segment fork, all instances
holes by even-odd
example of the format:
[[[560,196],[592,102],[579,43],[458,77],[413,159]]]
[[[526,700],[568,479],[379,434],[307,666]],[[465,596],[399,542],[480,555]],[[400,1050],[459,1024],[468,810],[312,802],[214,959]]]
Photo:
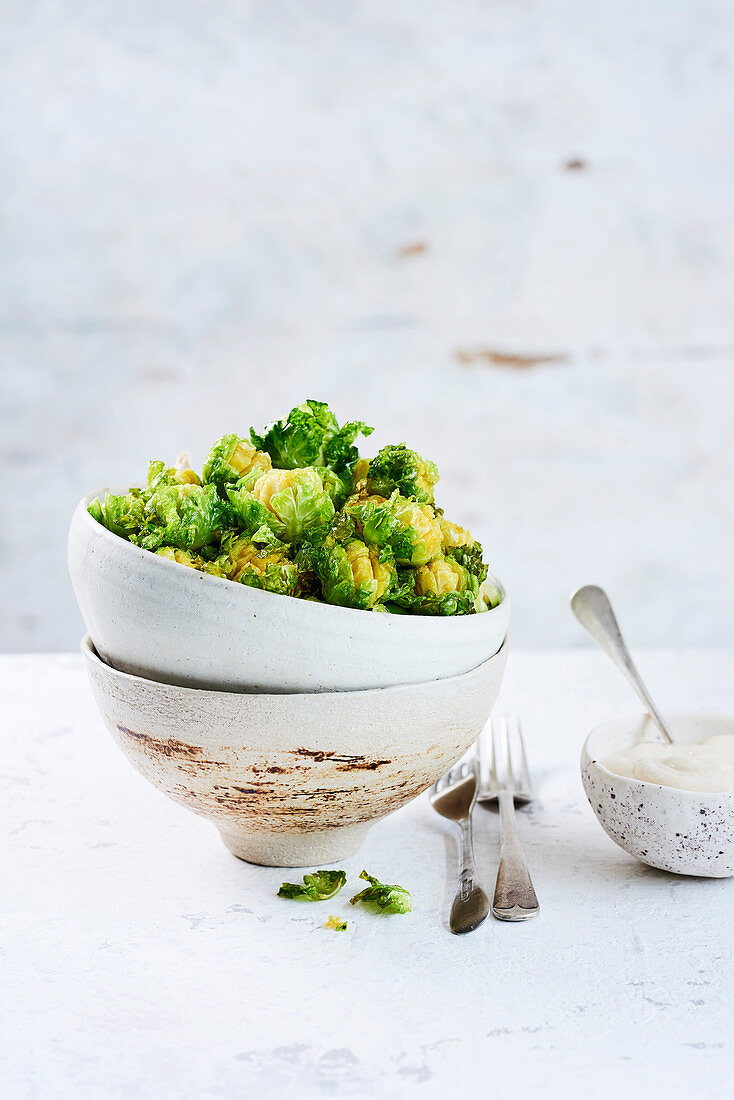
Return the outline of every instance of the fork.
[[[430,799],[432,807],[444,817],[458,824],[461,832],[462,847],[458,889],[450,911],[449,928],[455,934],[463,934],[475,930],[489,915],[489,901],[479,882],[474,859],[472,835],[472,812],[477,798],[479,783],[479,772],[476,757],[453,768],[431,788]]]
[[[513,716],[514,737],[510,733],[510,722],[506,714],[499,722],[492,720],[491,728],[485,727],[480,736],[478,744],[480,772],[482,777],[488,774],[488,787],[482,788],[478,797],[483,804],[496,802],[499,808],[501,837],[500,860],[491,912],[495,918],[506,921],[524,921],[538,914],[539,906],[517,831],[515,805],[527,805],[533,799],[533,794],[519,717]]]

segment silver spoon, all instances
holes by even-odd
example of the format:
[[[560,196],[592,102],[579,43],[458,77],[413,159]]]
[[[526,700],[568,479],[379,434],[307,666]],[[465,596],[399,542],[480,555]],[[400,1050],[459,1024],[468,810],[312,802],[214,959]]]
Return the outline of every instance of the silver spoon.
[[[594,585],[586,585],[574,592],[570,601],[572,612],[582,626],[611,659],[627,678],[647,707],[648,711],[664,737],[670,744],[675,743],[675,739],[642,680],[626,646],[609,599],[603,589]]]

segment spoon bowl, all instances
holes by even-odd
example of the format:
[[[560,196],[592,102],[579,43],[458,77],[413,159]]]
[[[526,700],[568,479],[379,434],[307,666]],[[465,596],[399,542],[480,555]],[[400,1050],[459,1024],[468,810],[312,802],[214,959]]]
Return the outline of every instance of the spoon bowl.
[[[654,723],[665,740],[673,744],[675,739],[668,725],[655,704],[634,663],[622,635],[608,596],[601,587],[594,585],[585,585],[572,594],[570,602],[572,611],[581,625],[626,677],[645,704]]]

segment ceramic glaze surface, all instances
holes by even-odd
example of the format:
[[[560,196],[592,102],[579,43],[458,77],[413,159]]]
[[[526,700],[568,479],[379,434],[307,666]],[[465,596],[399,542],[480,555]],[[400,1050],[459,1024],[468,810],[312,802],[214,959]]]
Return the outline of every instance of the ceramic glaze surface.
[[[359,847],[370,825],[420,794],[463,754],[485,724],[500,688],[508,647],[466,675],[427,683],[367,691],[306,694],[258,694],[206,691],[163,684],[118,672],[100,660],[87,636],[81,647],[96,702],[115,741],[139,772],[172,799],[218,825],[224,842],[237,855],[252,862],[283,866],[304,866],[341,859]]]
[[[651,866],[680,874],[720,878],[734,875],[734,793],[713,793],[689,791],[620,776],[603,767],[601,760],[642,740],[653,740],[656,728],[646,714],[610,720],[592,731],[583,748],[581,763],[582,781],[591,806],[607,834],[626,851]],[[708,737],[734,733],[734,718],[698,712],[682,712],[666,715],[673,731],[682,742],[695,743]]]
[[[103,659],[124,672],[172,684],[230,691],[290,692],[349,691],[416,683],[459,675],[477,667],[498,651],[507,633],[511,604],[506,593],[499,607],[477,615],[454,617],[409,616],[371,613],[281,596],[209,576],[165,560],[107,531],[88,514],[87,505],[98,493],[81,500],[73,516],[69,536],[69,568],[76,596],[94,646]]]

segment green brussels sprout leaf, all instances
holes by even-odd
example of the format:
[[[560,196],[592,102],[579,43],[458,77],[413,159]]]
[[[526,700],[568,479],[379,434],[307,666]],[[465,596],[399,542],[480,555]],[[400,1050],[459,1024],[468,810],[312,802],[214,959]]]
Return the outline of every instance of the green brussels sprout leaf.
[[[349,422],[340,428],[338,422],[326,403],[309,400],[293,409],[285,420],[276,421],[265,429],[261,435],[251,429],[250,437],[253,445],[269,454],[276,468],[289,469],[310,466],[327,466],[339,473],[352,468],[358,457],[358,449],[352,445],[360,433],[367,437],[374,429],[359,421]]]
[[[332,604],[360,609],[370,609],[377,601],[390,594],[395,584],[397,575],[392,561],[380,561],[377,555],[373,558],[366,544],[357,539],[349,539],[342,544],[330,536],[323,543],[311,547],[309,554],[311,566],[320,583],[324,600]]]
[[[221,525],[222,516],[219,498],[215,485],[176,484],[159,487],[148,498],[145,507],[145,531],[139,544],[150,551],[166,545],[186,550],[197,550],[211,542],[215,532]]]
[[[334,516],[334,506],[328,493],[324,490],[322,480],[313,468],[294,469],[291,484],[273,493],[267,507],[249,489],[239,484],[234,489],[230,488],[227,492],[233,524],[239,526],[245,533],[253,535],[264,527],[269,528],[278,539],[289,542],[298,541],[306,536],[311,530],[327,526]]]
[[[289,899],[305,901],[318,901],[327,900],[335,896],[346,883],[346,873],[341,870],[320,870],[310,874],[304,874],[303,879],[303,885],[284,882],[279,889],[277,896]]]
[[[487,576],[488,566],[482,562],[483,552],[481,545],[476,541],[471,545],[465,545],[446,549],[445,556],[455,561],[470,573],[481,584]]]
[[[298,567],[288,558],[287,547],[275,540],[265,545],[246,536],[229,533],[222,538],[221,553],[216,563],[223,576],[242,584],[283,595],[292,595],[295,591],[299,578]]]
[[[100,523],[113,533],[123,538],[130,540],[139,534],[145,523],[145,502],[141,490],[131,490],[128,494],[120,495],[107,493],[102,501],[95,499],[88,507],[89,513]]]
[[[410,912],[412,908],[412,898],[408,891],[397,885],[384,885],[364,870],[359,877],[369,882],[370,886],[349,900],[352,905],[360,903],[368,905],[376,911],[385,914],[402,914]]]
[[[381,449],[375,458],[370,461],[367,477],[367,485],[369,493],[389,497],[396,488],[403,496],[412,498],[421,503],[433,503],[433,488],[439,480],[438,470],[435,464],[422,458],[417,452],[411,450],[402,442],[397,445],[389,445]]]
[[[438,616],[449,616],[474,614],[478,586],[474,577],[464,570],[463,586],[460,590],[437,594],[418,595],[415,590],[416,572],[409,569],[398,570],[398,585],[396,591],[389,596],[393,602],[404,608],[411,614]]]
[[[479,613],[489,610],[497,606],[502,602],[503,596],[502,591],[494,582],[487,578],[480,586],[475,601],[475,611]]]
[[[324,488],[331,498],[336,509],[340,509],[344,504],[352,490],[351,474],[347,471],[341,475],[328,466],[315,467],[322,479]]]
[[[442,545],[440,528],[430,509],[404,497],[396,490],[387,501],[366,501],[352,505],[350,509],[365,542],[376,547],[389,547],[396,562],[405,565],[418,565],[425,564],[440,553]]]
[[[227,434],[214,443],[204,464],[202,475],[203,482],[215,484],[223,496],[228,486],[237,483],[249,489],[261,474],[271,467],[269,456],[257,453],[249,441],[235,434]]]

